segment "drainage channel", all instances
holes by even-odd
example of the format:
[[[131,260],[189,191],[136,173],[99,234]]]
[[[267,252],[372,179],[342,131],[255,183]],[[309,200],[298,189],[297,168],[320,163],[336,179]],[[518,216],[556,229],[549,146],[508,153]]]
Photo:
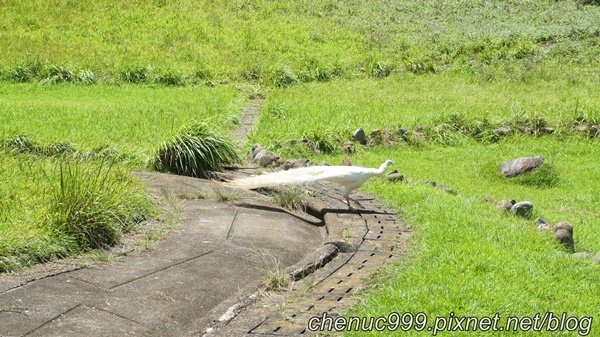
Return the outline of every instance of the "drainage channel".
[[[285,304],[280,304],[276,310],[264,308],[268,306],[259,300],[248,306],[234,318],[224,326],[209,329],[211,336],[303,336],[313,334],[307,330],[309,318],[326,313],[334,318],[342,314],[351,306],[357,302],[356,292],[362,288],[368,276],[385,264],[402,257],[406,252],[407,240],[411,233],[405,225],[398,220],[396,213],[386,208],[376,200],[364,195],[358,195],[363,209],[349,212],[339,189],[329,186],[320,184],[311,189],[315,197],[309,202],[312,213],[320,213],[328,229],[328,241],[321,250],[288,271],[289,275],[296,281],[311,275],[314,279],[311,287],[301,296],[294,296],[284,299]]]

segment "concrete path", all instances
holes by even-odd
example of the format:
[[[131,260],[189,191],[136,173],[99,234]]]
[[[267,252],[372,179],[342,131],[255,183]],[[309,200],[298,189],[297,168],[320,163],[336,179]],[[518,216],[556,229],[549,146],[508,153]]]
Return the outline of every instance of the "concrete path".
[[[184,211],[180,225],[150,251],[134,251],[117,262],[101,263],[92,267],[59,273],[4,289],[0,295],[0,336],[181,336],[196,335],[210,323],[210,312],[220,305],[235,301],[242,295],[256,290],[269,271],[288,267],[298,262],[306,255],[321,247],[326,234],[321,222],[317,218],[292,216],[258,193],[234,191],[239,194],[234,202],[221,202],[213,200],[215,193],[233,193],[217,183],[192,178],[154,173],[139,173],[149,185],[153,195],[180,198]],[[187,199],[202,192],[207,199]],[[5,276],[2,282],[10,284]]]

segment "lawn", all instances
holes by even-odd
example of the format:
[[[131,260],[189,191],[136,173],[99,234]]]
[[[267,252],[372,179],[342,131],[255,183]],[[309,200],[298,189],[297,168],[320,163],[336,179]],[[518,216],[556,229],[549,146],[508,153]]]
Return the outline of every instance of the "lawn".
[[[9,139],[19,135],[24,135],[35,141],[45,144],[60,142],[67,142],[81,150],[89,150],[109,146],[120,152],[134,156],[138,159],[138,163],[143,165],[148,158],[154,154],[161,142],[173,136],[184,127],[194,122],[207,122],[219,131],[227,134],[239,121],[242,107],[246,100],[245,95],[230,86],[213,88],[205,87],[192,87],[176,88],[159,86],[129,85],[118,86],[102,85],[92,86],[21,84],[17,85],[0,84],[0,114],[2,121],[0,128],[0,139]]]

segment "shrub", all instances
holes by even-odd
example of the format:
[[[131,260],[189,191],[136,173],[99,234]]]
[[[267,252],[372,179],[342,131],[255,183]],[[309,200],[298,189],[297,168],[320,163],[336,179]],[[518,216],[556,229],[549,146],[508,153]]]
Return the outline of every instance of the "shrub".
[[[154,168],[159,171],[195,177],[208,177],[210,171],[221,171],[226,166],[240,163],[241,159],[232,142],[226,138],[210,130],[208,126],[204,124],[195,124],[169,140],[165,141],[158,150],[153,163]]]
[[[387,77],[391,74],[393,70],[393,66],[391,64],[384,62],[380,61],[375,63],[371,66],[371,75],[377,78],[383,78]]]
[[[110,247],[118,242],[122,233],[130,230],[137,223],[145,219],[151,212],[152,207],[146,196],[124,170],[115,169],[112,162],[101,161],[100,165],[86,164],[82,162],[66,160],[61,160],[59,164],[58,183],[48,174],[51,184],[50,203],[48,219],[50,225],[58,231],[72,238],[76,244],[75,249],[85,250]]]
[[[274,77],[274,81],[277,87],[288,87],[295,84],[299,83],[299,79],[290,67],[286,66],[280,66],[275,70]]]
[[[80,71],[77,78],[79,82],[83,83],[84,84],[93,84],[97,83],[97,80],[94,73],[91,70],[87,69],[89,70],[84,70]]]
[[[24,83],[32,81],[40,75],[42,68],[41,62],[35,61],[33,62],[27,62],[23,64],[19,65],[9,73],[8,78],[16,82]]]
[[[185,81],[181,75],[172,71],[169,71],[164,73],[157,77],[155,82],[159,84],[170,86],[181,86],[185,85]]]
[[[46,83],[52,84],[61,83],[74,82],[76,78],[74,72],[70,69],[64,66],[58,65],[51,65],[46,69],[41,82]]]
[[[122,70],[120,74],[120,78],[125,82],[130,83],[144,83],[148,81],[150,76],[151,70],[149,67],[129,67],[129,68]]]

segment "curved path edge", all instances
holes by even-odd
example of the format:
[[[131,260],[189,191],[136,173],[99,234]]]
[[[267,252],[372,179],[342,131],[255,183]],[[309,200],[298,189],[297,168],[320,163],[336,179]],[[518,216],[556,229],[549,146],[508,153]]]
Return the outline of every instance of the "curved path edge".
[[[210,326],[204,331],[203,336],[307,336],[312,334],[307,328],[309,318],[326,313],[334,317],[342,314],[351,306],[357,303],[356,292],[364,288],[365,280],[383,265],[406,255],[411,230],[397,217],[396,213],[371,196],[357,193],[356,196],[363,206],[362,210],[348,211],[340,190],[328,184],[319,184],[310,189],[314,197],[308,198],[308,213],[321,217],[324,221],[327,233],[324,245],[304,258],[301,262],[284,270],[294,282],[295,291],[266,293],[261,291],[242,297],[235,303],[216,308],[212,313],[215,318]]]

